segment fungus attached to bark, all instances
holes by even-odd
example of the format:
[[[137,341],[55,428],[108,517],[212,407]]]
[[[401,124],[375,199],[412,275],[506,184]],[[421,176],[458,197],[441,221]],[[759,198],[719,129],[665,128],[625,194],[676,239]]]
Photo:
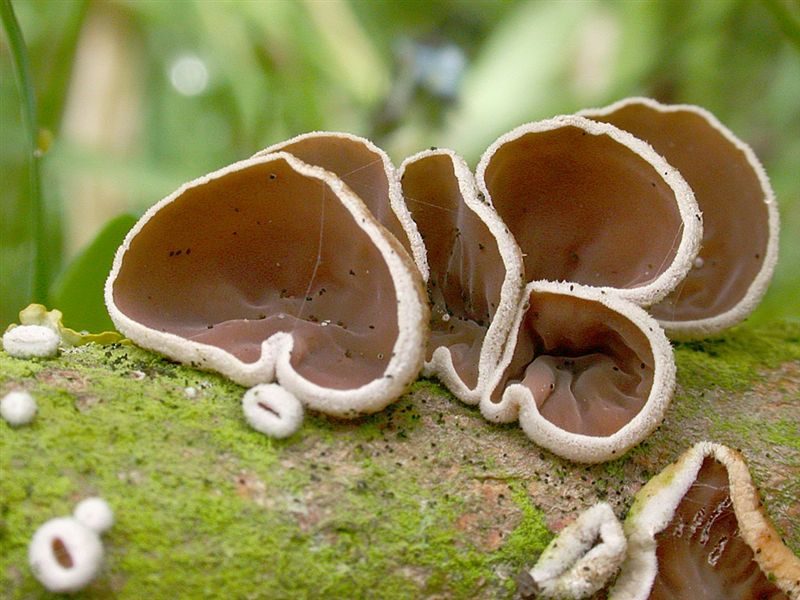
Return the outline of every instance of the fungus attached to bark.
[[[424,371],[426,375],[437,375],[460,400],[470,404],[478,404],[489,376],[498,362],[524,286],[521,255],[513,238],[495,211],[478,194],[474,179],[465,162],[451,150],[437,149],[422,152],[407,159],[400,167],[403,195],[425,244],[425,257],[429,272],[427,287],[431,308],[431,332]]]
[[[246,419],[253,428],[271,437],[279,439],[289,437],[299,430],[303,419],[303,411],[302,406],[297,398],[286,390],[276,384],[260,384],[247,391],[243,397],[243,411]]]
[[[583,115],[595,120],[610,123],[648,142],[680,172],[692,188],[704,220],[702,249],[686,279],[666,299],[650,308],[651,312],[671,334],[684,337],[701,336],[716,333],[743,320],[756,306],[765,292],[771,278],[777,258],[779,220],[775,197],[764,169],[750,147],[738,138],[705,109],[689,105],[664,105],[646,98],[628,98],[604,108],[581,111]]]
[[[37,411],[37,404],[34,398],[29,392],[22,390],[14,390],[4,395],[0,403],[0,415],[7,423],[13,427],[25,425],[33,421]]]
[[[577,600],[588,597],[603,588],[607,581],[616,574],[625,557],[627,544],[621,525],[608,503],[599,503],[583,512],[574,522],[566,526],[545,549],[534,567],[523,574],[519,592],[523,598],[549,598]]]
[[[621,573],[609,597],[613,600],[693,600],[697,598],[724,598],[732,600],[779,600],[800,598],[800,560],[782,542],[765,513],[745,463],[740,454],[724,446],[701,441],[644,486],[637,494],[624,526],[630,548]]]
[[[557,455],[579,462],[592,463],[618,458],[657,427],[666,411],[674,387],[675,367],[670,345],[662,329],[642,308],[603,290],[569,283],[539,282],[527,286],[524,303],[519,307],[502,360],[495,371],[481,401],[481,411],[487,419],[499,422],[519,421],[529,438]]]
[[[56,355],[61,341],[59,334],[48,327],[41,325],[20,325],[10,327],[3,336],[2,341],[4,350],[10,355],[17,358],[48,358]]]
[[[68,593],[77,591],[85,587],[95,578],[101,567],[103,556],[103,547],[97,533],[74,518],[66,517],[52,519],[40,527],[34,535],[29,546],[29,562],[34,575],[49,591],[59,593]]]
[[[245,386],[276,381],[311,409],[349,418],[381,409],[398,397],[416,377],[423,361],[428,318],[420,275],[402,245],[382,227],[357,195],[337,175],[282,152],[245,160],[188,183],[150,209],[133,228],[118,251],[106,288],[106,303],[117,328],[138,344],[199,368],[216,370]]]
[[[701,218],[691,190],[680,174],[646,143],[610,125],[575,116],[563,116],[523,125],[502,136],[486,150],[477,168],[478,185],[506,223],[523,252],[527,280],[569,281],[606,289],[640,305],[648,305],[662,298],[675,287],[689,270],[697,252],[702,228]]]

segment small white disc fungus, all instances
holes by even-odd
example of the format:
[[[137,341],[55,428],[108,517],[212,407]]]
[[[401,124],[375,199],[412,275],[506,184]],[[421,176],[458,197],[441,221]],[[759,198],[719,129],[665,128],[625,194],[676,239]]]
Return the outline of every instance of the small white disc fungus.
[[[18,426],[27,424],[31,422],[35,416],[37,409],[37,405],[35,400],[27,391],[12,391],[5,395],[0,402],[0,416],[12,426]]]
[[[105,532],[113,525],[114,519],[113,513],[106,501],[98,497],[90,497],[80,502],[76,507],[73,513],[74,518],[84,525],[98,534]]]
[[[8,330],[3,336],[3,347],[8,354],[17,358],[51,357],[56,355],[61,338],[57,332],[47,327],[39,325],[20,325]]]
[[[247,391],[243,398],[243,407],[245,418],[253,428],[271,437],[284,438],[291,436],[300,428],[303,418],[303,407],[299,400],[292,394],[277,384],[260,384]]]
[[[100,568],[103,556],[103,548],[97,533],[74,518],[67,517],[53,519],[47,522],[36,531],[29,546],[29,562],[34,575],[49,591],[60,593],[74,592],[82,589],[94,579]]]

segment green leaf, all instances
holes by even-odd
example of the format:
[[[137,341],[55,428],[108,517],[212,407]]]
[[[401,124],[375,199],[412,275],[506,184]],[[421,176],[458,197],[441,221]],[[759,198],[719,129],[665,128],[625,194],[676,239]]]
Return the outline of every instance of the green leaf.
[[[105,282],[111,269],[114,255],[127,233],[138,219],[130,214],[124,214],[109,221],[90,244],[75,258],[55,283],[51,292],[52,304],[58,307],[72,327],[95,332],[113,330],[114,326],[106,310],[103,291]]]

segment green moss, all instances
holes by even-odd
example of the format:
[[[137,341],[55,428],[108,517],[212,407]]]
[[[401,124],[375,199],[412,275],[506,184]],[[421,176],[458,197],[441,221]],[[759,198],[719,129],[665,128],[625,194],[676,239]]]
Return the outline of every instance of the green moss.
[[[746,389],[759,378],[759,372],[766,368],[775,368],[786,362],[800,359],[800,322],[784,322],[754,329],[746,325],[733,328],[720,336],[704,340],[674,344],[678,371],[678,382],[687,389],[703,390],[709,388],[717,388],[729,391],[738,391]]]
[[[118,520],[105,538],[107,557],[105,571],[79,598],[126,598],[167,597],[178,589],[184,597],[245,597],[293,598],[368,595],[384,598],[409,598],[431,593],[467,599],[496,580],[493,569],[504,562],[518,563],[546,542],[548,533],[539,515],[525,503],[523,522],[500,551],[480,552],[454,524],[465,499],[443,482],[421,482],[416,470],[396,467],[391,456],[372,456],[362,445],[368,439],[390,440],[401,444],[419,430],[419,411],[408,397],[375,416],[351,424],[311,415],[302,431],[287,441],[273,441],[250,429],[241,417],[239,402],[244,389],[213,374],[197,372],[132,346],[101,347],[90,344],[51,360],[21,361],[0,353],[0,387],[25,386],[36,392],[40,412],[30,426],[14,429],[0,422],[0,553],[4,558],[0,584],[10,598],[47,597],[26,566],[26,547],[35,529],[48,518],[68,514],[78,500],[95,493],[109,500]],[[336,460],[326,455],[329,441],[342,456]],[[200,392],[189,399],[184,390],[189,385]],[[415,385],[437,387],[428,381]]]

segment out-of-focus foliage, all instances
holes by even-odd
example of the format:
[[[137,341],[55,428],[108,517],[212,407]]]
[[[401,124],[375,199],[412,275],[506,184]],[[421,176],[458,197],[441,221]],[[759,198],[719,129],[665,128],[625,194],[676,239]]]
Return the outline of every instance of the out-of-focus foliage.
[[[371,137],[397,160],[430,145],[453,147],[473,163],[496,136],[523,122],[605,103],[630,95],[648,95],[667,102],[689,102],[707,107],[757,151],[773,180],[783,217],[781,258],[773,285],[755,320],[800,315],[796,294],[800,288],[800,38],[800,9],[789,0],[541,2],[463,0],[210,2],[202,1],[161,2],[130,0],[16,0],[12,3],[27,43],[38,108],[43,167],[42,184],[47,221],[47,254],[55,276],[112,217],[131,211],[138,214],[184,182],[295,134],[316,129],[340,129]],[[8,39],[3,35],[0,53],[0,181],[0,326],[12,321],[31,298],[33,247],[25,129],[20,113],[21,97],[15,85]]]

